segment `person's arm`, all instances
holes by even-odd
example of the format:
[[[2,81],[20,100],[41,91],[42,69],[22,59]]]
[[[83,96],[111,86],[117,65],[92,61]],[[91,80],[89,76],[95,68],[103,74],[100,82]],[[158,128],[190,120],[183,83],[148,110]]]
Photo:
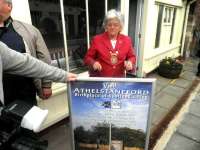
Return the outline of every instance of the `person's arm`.
[[[91,45],[85,56],[84,60],[84,64],[88,66],[89,68],[89,69],[101,71],[102,67],[100,63],[97,61],[96,60],[97,55],[96,46],[95,38],[94,38],[91,43]]]
[[[92,67],[96,60],[96,56],[97,58],[96,54],[97,52],[96,51],[95,44],[96,46],[95,41],[95,39],[93,39],[91,43],[90,47],[87,52],[84,58],[84,64],[88,66],[91,66]]]
[[[35,28],[36,34],[35,44],[36,46],[36,55],[38,59],[43,61],[47,63],[47,64],[51,64],[51,59],[50,54],[43,38],[40,32],[37,28]],[[42,79],[41,82],[41,88],[40,90],[39,88],[37,93],[40,98],[44,99],[48,99],[52,94],[52,87],[51,89],[52,82],[49,80]],[[37,80],[36,81],[37,83]]]
[[[23,75],[29,77],[42,78],[58,82],[66,82],[67,80],[71,81],[76,80],[76,75],[71,73],[68,73],[63,70],[49,65],[27,54],[23,54],[13,51],[15,50],[10,49],[4,44],[1,41],[0,43],[0,53],[2,61],[2,66],[4,71],[13,74]]]

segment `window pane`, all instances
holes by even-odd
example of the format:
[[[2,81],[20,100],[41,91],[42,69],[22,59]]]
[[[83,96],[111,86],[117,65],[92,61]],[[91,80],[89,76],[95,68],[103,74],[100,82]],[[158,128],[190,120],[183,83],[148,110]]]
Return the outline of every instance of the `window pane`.
[[[61,68],[65,69],[66,67],[65,61],[64,56],[65,58],[64,45],[63,40],[62,25],[61,21],[60,4],[59,0],[36,0],[38,1],[33,0],[29,0],[30,9],[32,21],[33,25],[37,27],[40,31],[41,32],[44,39],[51,55],[52,60],[52,64]]]
[[[104,30],[102,26],[103,21],[105,14],[105,2],[104,0],[98,1],[100,0],[90,0],[88,1],[89,5],[88,3],[89,9],[89,25],[90,35],[90,39],[95,35],[103,32]]]
[[[163,5],[159,5],[158,17],[157,26],[156,35],[155,44],[155,48],[158,48],[160,43],[161,29],[162,22],[163,10],[164,6]]]
[[[169,9],[165,8],[164,17],[165,15],[164,19],[164,23],[168,22],[167,21],[168,15],[168,10]]]
[[[172,22],[171,21],[171,7],[169,10],[168,23]]]
[[[120,10],[121,6],[120,8],[121,2],[121,0],[108,0],[108,10],[113,9]]]
[[[173,16],[172,25],[170,36],[170,45],[172,43],[174,31],[175,24],[176,14],[176,8],[174,8]]]
[[[86,13],[85,0],[71,0],[69,1],[64,1],[64,11],[66,28],[67,42],[68,51],[69,59],[69,67],[70,71],[81,72],[84,70],[85,70],[83,63],[83,59],[85,54],[87,50],[86,22]]]
[[[129,3],[129,24],[128,33],[130,37],[131,37],[133,42],[135,42],[135,35],[136,37],[135,33],[136,23],[137,9],[137,4],[138,2],[134,0],[130,0]]]

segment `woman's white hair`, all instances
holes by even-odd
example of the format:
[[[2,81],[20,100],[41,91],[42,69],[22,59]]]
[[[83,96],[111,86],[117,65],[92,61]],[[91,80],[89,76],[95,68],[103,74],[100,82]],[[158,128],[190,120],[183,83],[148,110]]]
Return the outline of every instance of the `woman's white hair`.
[[[114,10],[116,9],[112,9],[108,11],[104,19],[103,24],[104,29],[108,22],[108,20],[115,18],[117,18],[119,21],[122,27],[123,27],[124,23],[124,17],[121,13],[121,12]]]
[[[6,2],[12,4],[12,0],[5,0]]]

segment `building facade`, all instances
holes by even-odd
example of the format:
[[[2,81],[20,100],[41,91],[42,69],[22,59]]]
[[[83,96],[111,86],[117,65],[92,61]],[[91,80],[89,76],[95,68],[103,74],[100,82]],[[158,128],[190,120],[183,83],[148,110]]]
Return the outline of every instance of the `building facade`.
[[[52,64],[61,68],[78,73],[83,73],[88,70],[83,65],[83,58],[89,46],[91,38],[97,34],[103,32],[102,23],[106,12],[111,9],[116,9],[122,12],[125,17],[125,21],[123,33],[130,36],[134,44],[136,56],[137,56],[136,73],[135,73],[137,77],[145,77],[146,74],[154,70],[159,64],[160,60],[166,57],[174,57],[183,56],[185,52],[185,41],[189,11],[188,10],[193,1],[185,0],[105,0],[55,0],[13,0],[13,6],[12,17],[34,25],[41,31],[51,55],[52,59]],[[67,98],[65,91],[66,91],[66,86],[61,84],[54,84],[54,96],[50,99],[62,99],[61,103],[56,100],[55,104],[48,104],[52,101],[39,101],[41,107],[47,108],[57,106],[49,111],[52,115],[46,124],[48,126],[60,120],[69,115],[67,104],[63,106]]]

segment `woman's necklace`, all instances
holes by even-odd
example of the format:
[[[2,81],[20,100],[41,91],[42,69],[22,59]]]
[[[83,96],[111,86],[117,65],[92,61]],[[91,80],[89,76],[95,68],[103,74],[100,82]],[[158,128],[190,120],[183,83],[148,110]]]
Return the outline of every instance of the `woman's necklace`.
[[[118,51],[112,52],[111,50],[110,53],[110,60],[112,65],[113,63],[113,65],[118,63]]]

